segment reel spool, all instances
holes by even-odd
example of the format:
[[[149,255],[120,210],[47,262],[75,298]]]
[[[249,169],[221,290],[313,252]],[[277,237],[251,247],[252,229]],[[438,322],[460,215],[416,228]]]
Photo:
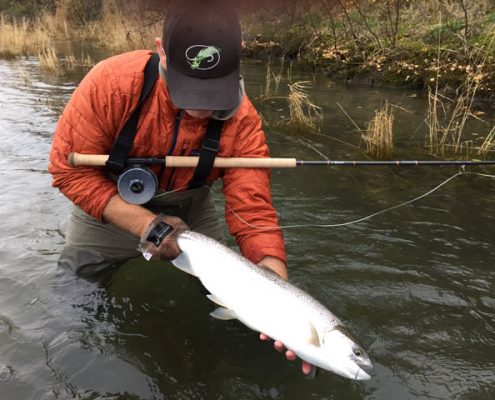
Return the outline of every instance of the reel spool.
[[[118,191],[121,196],[127,203],[140,205],[146,203],[152,199],[156,192],[158,187],[158,179],[152,170],[146,167],[139,166],[135,166],[126,169],[119,177],[117,183]]]

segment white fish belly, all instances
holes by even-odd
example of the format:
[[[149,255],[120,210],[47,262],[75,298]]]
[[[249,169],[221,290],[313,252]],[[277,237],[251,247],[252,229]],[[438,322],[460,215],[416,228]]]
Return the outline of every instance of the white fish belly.
[[[288,291],[286,287],[276,284],[276,280],[282,280],[277,276],[269,279],[271,272],[261,273],[260,268],[255,266],[234,252],[211,240],[198,240],[196,233],[194,237],[179,238],[179,245],[186,254],[193,268],[194,272],[211,294],[225,307],[233,310],[237,318],[247,326],[254,330],[262,332],[275,339],[281,340],[287,347],[293,349],[299,347],[301,342],[309,340],[307,330],[308,320],[312,314],[311,309]],[[318,327],[317,322],[311,321]]]

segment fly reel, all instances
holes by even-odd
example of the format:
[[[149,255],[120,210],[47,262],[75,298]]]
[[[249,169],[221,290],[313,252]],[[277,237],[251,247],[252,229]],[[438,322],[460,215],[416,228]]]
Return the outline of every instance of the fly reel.
[[[146,203],[152,199],[156,192],[158,187],[158,180],[154,172],[149,168],[141,166],[134,166],[126,169],[119,177],[117,182],[118,192],[127,203],[140,205]]]

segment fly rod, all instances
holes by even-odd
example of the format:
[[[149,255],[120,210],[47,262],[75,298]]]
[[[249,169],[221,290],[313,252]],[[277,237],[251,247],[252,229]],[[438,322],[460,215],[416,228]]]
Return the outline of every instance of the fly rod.
[[[217,157],[214,162],[213,167],[218,168],[294,168],[298,166],[470,166],[495,165],[495,160],[475,160],[471,161],[461,160],[406,160],[384,161],[355,161],[321,160],[311,161],[297,160],[294,158],[257,158]],[[197,166],[199,157],[195,156],[168,156],[161,158],[128,158],[125,162],[129,165],[153,165],[157,164],[169,167],[184,167],[193,168]],[[83,166],[104,166],[109,156],[107,155],[94,155],[75,153],[71,153],[68,157],[69,164],[74,167]]]

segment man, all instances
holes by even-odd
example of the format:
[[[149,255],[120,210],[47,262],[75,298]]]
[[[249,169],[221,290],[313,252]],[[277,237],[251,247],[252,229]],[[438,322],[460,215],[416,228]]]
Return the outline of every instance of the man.
[[[189,228],[220,240],[222,235],[210,196],[209,184],[221,177],[226,201],[226,221],[244,256],[261,266],[270,269],[287,280],[286,260],[283,238],[278,226],[276,213],[271,204],[268,169],[245,169],[207,170],[207,177],[198,177],[198,169],[151,167],[158,178],[159,195],[144,205],[129,204],[118,193],[115,180],[120,171],[110,164],[107,168],[71,167],[66,159],[71,152],[90,154],[112,154],[118,146],[114,144],[127,128],[128,121],[137,120],[127,157],[153,157],[195,155],[212,147],[205,145],[205,134],[212,120],[221,121],[219,146],[213,156],[228,157],[268,157],[268,151],[259,116],[245,94],[240,73],[241,33],[237,13],[226,1],[213,0],[209,1],[177,1],[168,8],[162,38],[157,38],[155,43],[159,59],[159,75],[148,97],[139,105],[144,85],[144,71],[151,55],[150,51],[136,51],[113,57],[96,65],[81,82],[66,107],[57,126],[51,151],[49,170],[53,176],[53,186],[58,187],[75,205],[70,216],[65,246],[58,264],[82,276],[92,277],[107,273],[129,259],[139,255],[138,246],[161,221],[173,227],[168,239]],[[175,258],[180,252],[176,240],[163,240],[158,246],[150,245],[146,248],[156,258],[167,260]],[[276,342],[276,349],[283,350],[283,344]],[[255,226],[274,227],[261,230]],[[289,351],[288,358],[292,359],[296,356]]]

